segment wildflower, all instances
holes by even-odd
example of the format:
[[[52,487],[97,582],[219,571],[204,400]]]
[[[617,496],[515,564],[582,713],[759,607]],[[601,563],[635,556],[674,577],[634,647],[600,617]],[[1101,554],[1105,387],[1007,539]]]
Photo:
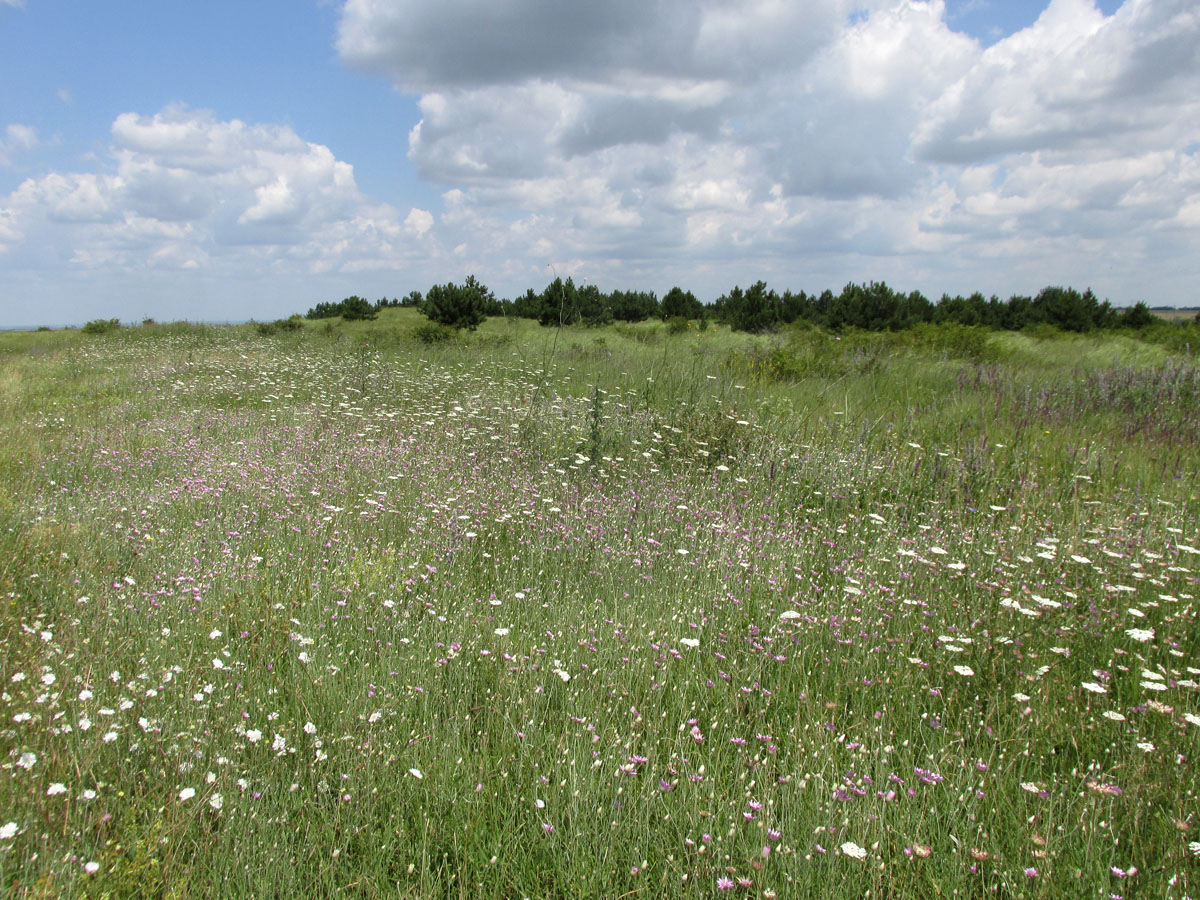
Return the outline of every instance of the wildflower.
[[[408,771],[410,775],[419,780],[423,778],[423,774],[419,769],[415,768],[410,768]]]
[[[221,810],[223,806],[223,796],[219,793],[214,793],[209,800],[209,804],[211,808],[217,811]]]
[[[964,665],[957,665],[952,668],[956,673],[965,677],[972,677],[975,673],[971,667]]]
[[[842,853],[856,859],[865,859],[868,853],[866,849],[853,842],[847,841],[842,844],[840,848]]]
[[[11,821],[0,827],[0,840],[10,840],[15,837],[18,831],[18,826],[15,821]]]
[[[64,784],[60,782],[55,782],[49,786],[46,792],[47,796],[53,796],[66,793],[68,790]]]
[[[180,791],[178,796],[180,801],[187,801],[194,797],[196,792],[194,788],[189,787]]]
[[[1106,688],[1098,683],[1094,682],[1083,682],[1081,685],[1084,689],[1094,693],[1105,694],[1108,692]]]
[[[25,752],[20,757],[17,763],[18,766],[27,770],[31,769],[37,763],[37,755],[32,752]]]
[[[99,871],[100,867],[99,863],[94,861],[89,861],[84,866],[85,873],[91,875]]]
[[[262,738],[262,734],[261,730],[255,729],[251,729],[246,731],[245,735],[246,739],[252,743],[256,743]]]
[[[734,881],[726,876],[722,876],[717,879],[717,888],[720,890],[728,890],[734,887]]]
[[[1139,642],[1147,642],[1155,638],[1155,632],[1153,628],[1130,628],[1125,630],[1125,634],[1132,639]]]

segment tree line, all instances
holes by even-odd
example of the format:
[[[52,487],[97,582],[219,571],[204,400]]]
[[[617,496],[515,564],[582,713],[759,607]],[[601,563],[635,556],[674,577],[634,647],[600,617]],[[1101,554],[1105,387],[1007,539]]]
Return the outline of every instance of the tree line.
[[[763,332],[800,321],[832,330],[899,331],[922,324],[951,323],[1015,331],[1041,324],[1075,332],[1114,328],[1141,329],[1157,321],[1145,302],[1120,310],[1088,289],[1082,292],[1070,287],[1046,287],[1035,296],[985,297],[977,292],[967,297],[943,295],[936,303],[918,292],[899,293],[884,282],[848,283],[838,295],[827,289],[819,294],[777,292],[761,280],[745,289],[737,285],[710,304],[702,304],[692,292],[675,286],[660,299],[652,291],[618,290],[603,292],[594,284],[577,285],[572,278],[556,278],[539,292],[531,289],[514,299],[499,299],[472,275],[461,284],[434,285],[424,294],[414,290],[402,299],[382,299],[372,302],[355,295],[338,302],[319,303],[308,311],[305,318],[374,319],[383,308],[415,307],[436,324],[473,330],[489,316],[508,316],[534,319],[544,326],[582,325],[591,326],[648,320],[720,322],[737,331]]]

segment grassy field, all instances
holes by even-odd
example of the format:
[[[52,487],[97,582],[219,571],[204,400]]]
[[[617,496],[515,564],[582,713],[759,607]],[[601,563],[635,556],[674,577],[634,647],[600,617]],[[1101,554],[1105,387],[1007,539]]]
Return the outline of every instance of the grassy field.
[[[426,345],[414,335],[418,314],[391,309],[375,323],[307,323],[300,333],[263,334],[253,326],[149,325],[92,337],[72,331],[0,335],[0,765],[0,891],[11,897],[960,898],[1200,897],[1200,628],[1200,369],[1188,353],[1129,337],[996,334],[935,327],[901,335],[736,335],[720,328],[669,335],[662,323],[563,332],[496,318],[458,340]]]

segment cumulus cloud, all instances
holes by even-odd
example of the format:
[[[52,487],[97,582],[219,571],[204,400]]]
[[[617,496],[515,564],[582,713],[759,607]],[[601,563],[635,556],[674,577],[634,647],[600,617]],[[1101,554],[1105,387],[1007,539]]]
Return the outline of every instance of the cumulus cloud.
[[[368,264],[381,268],[400,267],[418,249],[414,243],[432,228],[432,217],[403,220],[390,206],[373,203],[358,190],[351,165],[334,157],[328,147],[305,141],[289,127],[219,120],[212,112],[173,106],[151,116],[123,113],[112,123],[109,155],[91,172],[53,173],[24,181],[0,206],[0,248],[7,251],[8,262],[56,259],[86,268],[143,268],[210,269],[234,273],[247,264],[322,271]]]
[[[1188,0],[1130,0],[1108,19],[1087,0],[1053,0],[1034,25],[985,50],[963,77],[949,84],[918,126],[913,148],[920,157],[934,162],[971,163],[1011,153],[1035,151],[1082,151],[1109,155],[1195,139],[1200,124],[1200,10]]]
[[[913,278],[957,270],[1012,283],[1013,260],[1038,258],[1045,282],[1083,271],[1098,252],[1145,267],[1155,254],[1153,236],[1175,228],[1178,247],[1195,246],[1197,144],[1200,133],[1200,14],[1189,0],[1132,0],[1107,17],[1089,0],[1053,0],[1034,24],[987,47],[951,28],[943,0],[816,1],[811,3],[649,0],[576,6],[533,0],[501,4],[454,0],[432,5],[410,0],[346,0],[337,45],[345,62],[387,77],[402,91],[419,94],[420,121],[410,134],[408,156],[425,178],[447,185],[444,222],[457,231],[459,247],[509,273],[515,260],[554,259],[599,273],[648,271],[673,265],[694,273],[729,260],[725,272],[820,271],[836,258],[851,278],[875,277],[880,268]]]

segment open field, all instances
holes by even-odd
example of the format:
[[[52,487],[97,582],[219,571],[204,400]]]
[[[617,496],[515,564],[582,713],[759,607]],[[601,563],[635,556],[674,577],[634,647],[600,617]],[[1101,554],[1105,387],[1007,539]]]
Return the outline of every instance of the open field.
[[[1169,322],[1179,322],[1194,321],[1200,313],[1200,308],[1190,307],[1191,308],[1173,309],[1156,308],[1151,310],[1153,314]]]
[[[380,320],[263,336],[254,327],[144,326],[95,337],[65,332],[0,335],[0,766],[0,889],[13,897],[945,897],[1200,897],[1200,368],[1189,355],[1124,336],[1066,337],[929,328],[904,335],[736,335],[719,328],[670,336],[661,323],[561,331],[496,318],[460,340],[426,346],[411,335],[417,313],[388,309]]]

